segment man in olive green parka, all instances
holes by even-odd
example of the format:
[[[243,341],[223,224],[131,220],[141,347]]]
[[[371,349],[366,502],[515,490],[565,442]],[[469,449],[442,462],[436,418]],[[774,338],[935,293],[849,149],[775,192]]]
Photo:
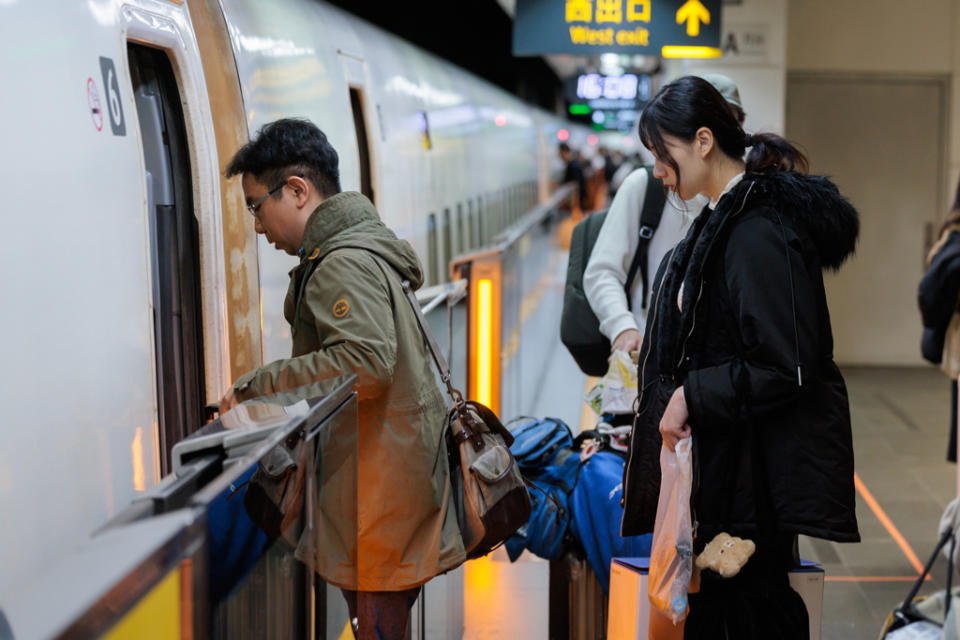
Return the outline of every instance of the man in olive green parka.
[[[265,365],[240,377],[221,401],[222,412],[247,399],[350,373],[358,375],[358,432],[354,443],[339,448],[355,455],[349,472],[326,478],[321,468],[321,493],[342,498],[321,500],[318,518],[317,570],[327,581],[344,589],[353,616],[359,618],[359,637],[400,638],[422,583],[463,563],[465,555],[455,513],[442,434],[445,405],[420,328],[400,285],[406,279],[417,289],[423,281],[420,263],[410,243],[397,238],[381,221],[372,203],[359,192],[340,192],[337,154],[321,131],[307,120],[283,119],[263,126],[255,139],[239,149],[227,169],[228,176],[242,174],[243,190],[256,227],[277,249],[301,258],[292,272],[283,311],[293,336],[292,357]]]

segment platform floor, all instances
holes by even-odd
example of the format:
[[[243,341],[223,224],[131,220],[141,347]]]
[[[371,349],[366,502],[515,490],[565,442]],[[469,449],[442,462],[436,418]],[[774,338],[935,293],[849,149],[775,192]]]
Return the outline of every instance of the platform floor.
[[[807,538],[801,540],[801,555],[823,563],[826,573],[822,634],[825,640],[875,639],[885,617],[905,596],[921,565],[926,562],[937,539],[937,526],[944,507],[957,493],[957,468],[946,460],[950,396],[948,380],[935,368],[848,368],[843,369],[850,397],[858,483],[857,512],[863,542],[856,544],[838,544]],[[928,593],[945,586],[946,564],[942,554],[933,568],[932,578],[920,593]]]

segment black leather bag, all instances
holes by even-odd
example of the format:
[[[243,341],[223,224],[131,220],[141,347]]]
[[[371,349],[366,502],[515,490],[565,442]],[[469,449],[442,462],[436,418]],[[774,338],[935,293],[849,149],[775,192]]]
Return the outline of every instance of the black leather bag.
[[[590,306],[583,288],[583,275],[607,214],[606,210],[591,214],[574,227],[571,240],[561,319],[561,340],[584,373],[595,376],[602,376],[607,372],[611,343],[600,331],[598,318]],[[648,179],[641,216],[638,247],[628,271],[625,287],[629,307],[631,288],[638,270],[641,274],[643,289],[643,299],[646,300],[649,283],[647,264],[650,241],[659,223],[665,202],[665,194],[662,182],[653,177],[652,168],[644,167],[648,174]]]

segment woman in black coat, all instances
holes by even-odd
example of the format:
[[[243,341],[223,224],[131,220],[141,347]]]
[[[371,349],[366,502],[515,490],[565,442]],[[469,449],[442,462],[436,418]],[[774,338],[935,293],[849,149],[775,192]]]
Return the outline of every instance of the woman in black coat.
[[[958,185],[953,206],[941,228],[939,238],[932,248],[927,258],[927,269],[918,289],[918,302],[924,327],[921,343],[921,351],[924,358],[934,364],[938,364],[951,381],[951,409],[947,461],[957,462],[957,420],[958,388],[957,379],[960,374],[960,323],[957,315],[960,304],[960,183]]]
[[[654,175],[683,200],[702,192],[712,200],[683,240],[665,259],[658,272],[640,360],[640,396],[625,478],[623,536],[652,531],[659,486],[659,442],[672,449],[680,439],[693,435],[694,481],[691,499],[697,552],[720,531],[754,540],[758,549],[737,577],[728,579],[705,570],[699,593],[691,596],[686,638],[807,638],[807,614],[799,595],[789,587],[787,572],[796,565],[798,533],[843,542],[860,541],[856,520],[851,426],[845,383],[833,359],[833,341],[821,270],[838,268],[853,251],[858,231],[858,214],[827,178],[805,175],[806,158],[786,141],[772,134],[746,135],[710,83],[690,75],[666,85],[646,107],[638,124],[642,141],[656,156]]]

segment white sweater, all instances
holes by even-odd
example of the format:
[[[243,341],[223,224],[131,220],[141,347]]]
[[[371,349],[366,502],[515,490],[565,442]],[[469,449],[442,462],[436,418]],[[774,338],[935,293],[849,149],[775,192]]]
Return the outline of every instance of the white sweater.
[[[640,219],[648,180],[646,170],[638,169],[627,177],[616,194],[602,226],[583,277],[584,290],[590,305],[600,321],[600,331],[612,342],[623,330],[636,329],[643,335],[646,326],[647,310],[642,308],[642,279],[638,268],[630,293],[632,312],[628,306],[624,289],[630,264],[637,250]],[[674,195],[669,195],[659,225],[650,242],[647,269],[650,290],[662,259],[685,235],[691,224],[708,200],[699,196],[689,201],[681,201]]]

